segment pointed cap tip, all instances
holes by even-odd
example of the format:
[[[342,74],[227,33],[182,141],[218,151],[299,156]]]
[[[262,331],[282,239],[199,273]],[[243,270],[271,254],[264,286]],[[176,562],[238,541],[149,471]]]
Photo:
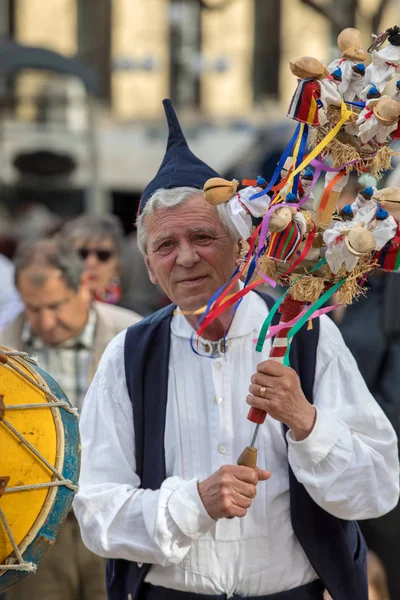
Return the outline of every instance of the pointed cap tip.
[[[162,101],[168,125],[168,136],[167,149],[169,149],[172,145],[177,144],[187,146],[187,142],[181,127],[176,113],[170,98],[166,98]]]

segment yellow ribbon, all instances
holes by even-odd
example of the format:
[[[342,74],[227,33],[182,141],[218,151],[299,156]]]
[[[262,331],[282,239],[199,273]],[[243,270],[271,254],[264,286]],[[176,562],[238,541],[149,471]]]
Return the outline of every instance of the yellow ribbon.
[[[285,187],[291,184],[295,176],[305,168],[311,161],[315,159],[328,144],[333,140],[345,122],[349,119],[353,112],[347,108],[346,104],[342,101],[341,108],[341,117],[339,121],[323,139],[308,155],[302,162],[301,164],[292,171],[286,183]],[[280,199],[280,191],[271,204],[272,205],[277,203]],[[296,147],[300,144],[302,128],[300,130],[299,136],[296,142]]]

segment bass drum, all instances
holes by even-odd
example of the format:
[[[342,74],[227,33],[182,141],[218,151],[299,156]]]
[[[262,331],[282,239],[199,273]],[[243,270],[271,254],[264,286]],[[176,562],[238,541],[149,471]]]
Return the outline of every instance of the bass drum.
[[[43,558],[51,547],[70,509],[74,495],[77,490],[80,462],[80,446],[77,413],[55,381],[25,354],[0,346],[0,594],[17,583],[30,573],[34,573]]]

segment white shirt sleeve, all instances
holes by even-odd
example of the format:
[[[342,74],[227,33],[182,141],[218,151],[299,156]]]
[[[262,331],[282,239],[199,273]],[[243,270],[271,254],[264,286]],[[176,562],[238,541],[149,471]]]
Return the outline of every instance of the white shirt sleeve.
[[[126,385],[124,363],[124,351],[125,331],[110,343],[101,360],[96,374],[86,396],[80,422],[82,445],[82,457],[79,492],[74,501],[74,510],[79,522],[84,543],[92,551],[100,556],[165,565],[179,563],[190,549],[192,542],[200,537],[216,524],[207,513],[198,493],[197,480],[185,481],[177,477],[168,477],[159,490],[140,489],[140,480],[135,471],[134,432],[132,408]]]
[[[295,441],[289,430],[287,434],[289,449],[289,461],[297,480],[303,484],[316,503],[334,516],[348,520],[374,518],[385,514],[396,506],[399,494],[399,465],[396,434],[388,419],[370,393],[359,371],[355,360],[346,346],[336,325],[327,317],[322,317],[317,356],[316,376],[314,386],[314,400],[317,411],[316,423],[310,435],[302,441]]]

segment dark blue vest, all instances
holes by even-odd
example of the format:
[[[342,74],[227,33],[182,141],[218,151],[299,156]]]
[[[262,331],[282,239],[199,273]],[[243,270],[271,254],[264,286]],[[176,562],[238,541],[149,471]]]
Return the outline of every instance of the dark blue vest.
[[[147,489],[159,489],[166,476],[164,445],[165,421],[168,385],[168,374],[171,318],[175,307],[170,305],[127,329],[125,348],[125,367],[127,386],[132,402],[134,419],[136,471],[141,480],[141,487]],[[318,506],[309,495],[303,485],[299,484],[289,465],[291,516],[293,529],[309,560],[334,600],[367,600],[366,547],[357,523],[336,518]],[[304,326],[293,339],[290,356],[291,366],[299,375],[304,393],[309,401],[313,402],[313,388],[319,329],[319,321],[315,319],[313,329],[309,331]],[[151,565],[141,565],[120,559],[108,560],[107,569],[108,600],[124,600],[130,592],[133,599],[137,598],[140,587]],[[273,300],[267,296],[261,295],[271,308]]]

